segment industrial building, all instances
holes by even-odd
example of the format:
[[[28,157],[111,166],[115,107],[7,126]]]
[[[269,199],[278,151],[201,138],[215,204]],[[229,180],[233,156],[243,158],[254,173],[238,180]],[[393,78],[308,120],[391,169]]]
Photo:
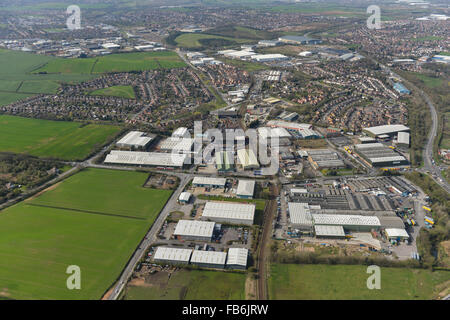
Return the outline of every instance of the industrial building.
[[[216,165],[216,169],[220,172],[224,172],[233,171],[234,169],[234,157],[231,151],[220,151],[215,154]]]
[[[194,177],[192,184],[195,187],[201,187],[220,188],[225,188],[226,180],[225,178],[202,177],[201,177]]]
[[[203,241],[210,242],[212,238],[214,231],[215,226],[215,222],[202,221],[194,220],[179,220],[176,226],[175,230],[173,234],[177,239],[182,240]]]
[[[179,197],[179,202],[185,204],[189,203],[190,200],[192,195],[190,194],[192,193],[186,192],[182,192]]]
[[[229,248],[228,253],[226,265],[227,268],[234,269],[240,269],[244,270],[247,268],[248,254],[248,249],[244,248]]]
[[[261,127],[257,129],[257,130],[260,137],[265,140],[269,140],[273,138],[283,139],[284,138],[290,139],[292,137],[290,133],[284,128],[278,127],[274,128],[268,127]]]
[[[407,132],[399,132],[396,141],[397,145],[407,147],[411,146],[410,145],[410,134]]]
[[[237,151],[237,152],[239,163],[244,170],[258,169],[260,166],[256,156],[252,149],[241,149]]]
[[[293,36],[287,35],[289,36],[284,36],[279,38],[278,40],[283,43],[299,45],[299,44],[304,45],[314,45],[321,44],[323,40],[308,38],[310,37],[300,36]]]
[[[234,224],[243,225],[252,225],[254,220],[255,210],[255,204],[247,204],[231,202],[207,202],[203,210],[202,215],[203,218],[218,222]]]
[[[410,128],[400,124],[397,124],[393,125],[385,125],[372,127],[364,128],[361,130],[372,137],[377,138],[382,135],[387,135],[391,137],[395,136],[396,135],[400,132],[410,132]]]
[[[339,158],[338,153],[330,149],[319,149],[317,150],[308,150],[308,159],[314,169],[319,170],[327,168],[331,168],[335,169],[340,168],[345,168],[345,164],[343,160]]]
[[[251,59],[257,62],[262,62],[260,63],[267,62],[282,61],[289,60],[289,57],[286,56],[282,54],[257,54],[251,56]]]
[[[190,135],[189,130],[185,127],[179,127],[172,133],[172,137],[175,138],[190,138]]]
[[[409,235],[406,231],[405,229],[397,228],[387,228],[386,230],[385,228],[385,233],[388,240],[396,240],[398,241],[407,240],[409,239]]]
[[[290,220],[292,227],[304,231],[311,231],[313,226],[313,221],[309,206],[307,203],[303,203],[289,202],[288,204]]]
[[[144,149],[150,144],[154,137],[155,136],[149,136],[146,134],[142,132],[136,131],[131,131],[116,143],[117,147],[121,148],[140,149]]]
[[[191,256],[191,261],[190,259],[191,264],[198,265],[196,266],[207,268],[221,268],[221,269],[225,268],[226,259],[228,254],[225,252],[208,251],[194,250]]]
[[[380,222],[378,217],[373,216],[351,215],[325,214],[312,214],[314,225],[340,226],[341,226],[346,230],[364,232],[368,232],[374,230],[379,230],[381,226]]]
[[[188,264],[190,260],[193,250],[191,249],[174,248],[168,247],[157,247],[154,256],[154,262],[165,264],[175,264],[173,265],[182,264]]]
[[[294,130],[298,131],[306,129],[312,129],[312,125],[310,124],[306,124],[290,122],[277,120],[272,120],[268,121],[267,125],[271,127],[277,127],[284,128],[290,130]]]
[[[410,94],[410,90],[409,90],[401,83],[395,83],[393,86],[393,87],[398,93],[403,94]]]
[[[332,225],[316,225],[314,226],[315,236],[318,238],[341,238],[339,239],[345,238],[345,232],[343,227],[342,226]]]
[[[239,180],[236,195],[239,198],[248,199],[252,199],[254,194],[255,188],[255,181],[253,180]]]
[[[131,165],[146,166],[171,167],[182,168],[187,161],[188,160],[188,156],[184,154],[174,154],[164,153],[148,152],[128,151],[112,150],[106,157],[104,161],[105,164],[112,164]]]
[[[193,149],[194,141],[194,139],[190,138],[184,138],[170,137],[160,143],[160,151],[164,151],[188,154],[188,153],[192,153]]]
[[[355,150],[370,166],[375,167],[388,167],[406,165],[410,162],[403,156],[386,146],[381,143],[371,143],[369,144],[359,144],[355,145]]]

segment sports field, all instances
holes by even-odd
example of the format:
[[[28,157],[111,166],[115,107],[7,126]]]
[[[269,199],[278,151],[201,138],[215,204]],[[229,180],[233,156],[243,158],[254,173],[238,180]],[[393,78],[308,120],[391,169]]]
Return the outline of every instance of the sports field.
[[[99,57],[82,59],[67,59],[61,58],[53,59],[43,66],[33,71],[33,73],[41,73],[45,72],[51,74],[94,74],[114,72],[121,72],[138,71],[168,68],[175,68],[187,66],[175,52],[167,51],[160,52],[147,52],[127,53],[113,54]]]
[[[245,300],[245,288],[246,274],[211,271],[189,270],[183,269],[173,273],[169,279],[167,272],[160,272],[151,276],[151,283],[136,283],[129,285],[124,298],[127,300],[219,300]]]
[[[96,169],[89,169],[75,175],[38,197],[14,206],[0,212],[0,297],[16,299],[99,299],[116,280],[137,246],[171,194],[172,191],[141,188],[147,177],[145,173]],[[66,270],[69,265],[78,265],[81,270],[81,290],[67,290],[66,283],[68,276]],[[56,206],[61,204],[60,199],[71,199],[67,205],[76,210],[59,209],[38,206],[42,196]],[[87,208],[98,210],[99,213],[83,211]],[[128,215],[139,215],[140,219],[125,217]],[[135,192],[120,192],[120,187],[123,191],[130,190]]]
[[[106,88],[97,90],[96,90],[89,93],[89,95],[93,95],[93,96],[97,95],[102,96],[112,96],[126,98],[131,99],[135,99],[135,94],[132,86],[114,86]]]
[[[56,158],[64,160],[81,160],[85,158],[98,147],[105,143],[108,139],[119,133],[121,127],[105,125],[91,124],[83,126],[79,123],[73,122],[54,121],[26,118],[4,115],[0,115],[0,152],[5,152],[24,153],[40,157],[52,158]]]
[[[381,289],[368,290],[366,285],[367,279],[371,274],[366,274],[367,266],[353,265],[305,265],[283,264],[272,264],[268,283],[270,299],[281,300],[342,299],[394,300],[417,299],[431,299],[445,288],[445,282],[450,282],[450,272],[440,271],[433,271],[418,269],[392,268],[381,268]]]

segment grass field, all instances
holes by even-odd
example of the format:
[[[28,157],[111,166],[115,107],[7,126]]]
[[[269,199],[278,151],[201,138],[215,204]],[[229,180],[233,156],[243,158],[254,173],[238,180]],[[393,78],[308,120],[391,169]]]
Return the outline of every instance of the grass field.
[[[237,273],[229,273],[213,271],[185,270],[176,271],[168,280],[167,273],[158,275],[155,279],[151,278],[156,282],[153,286],[128,286],[125,297],[126,300],[227,300],[241,300],[245,299],[245,285],[246,275]],[[214,290],[210,289],[214,286]]]
[[[75,175],[38,197],[14,206],[0,212],[0,296],[15,299],[99,299],[114,282],[144,235],[171,194],[171,191],[141,188],[148,174],[133,172],[89,169]],[[81,290],[67,290],[66,285],[66,268],[70,265],[78,265],[81,269]],[[78,211],[37,206],[41,201],[41,196],[48,201],[56,201],[52,205],[57,206],[61,203],[60,199],[69,200],[68,206],[75,207]],[[142,219],[134,219],[117,215],[118,212],[130,213],[130,205],[134,215],[138,213]],[[88,207],[106,213],[100,214],[83,211]],[[121,192],[125,190],[133,190],[133,192]],[[110,214],[106,214],[110,209],[114,209]]]
[[[225,47],[228,43],[232,45],[237,43],[239,44],[252,42],[253,40],[248,39],[236,38],[227,37],[223,36],[206,34],[198,33],[184,33],[177,37],[175,40],[178,45],[185,48],[199,48],[203,46],[202,40],[220,40],[225,41]]]
[[[381,290],[369,290],[366,285],[367,279],[370,275],[366,273],[368,267],[356,265],[309,265],[275,264],[271,266],[269,282],[269,294],[271,299],[280,300],[285,299],[289,300],[332,299],[366,299],[370,300],[387,299],[399,300],[410,299],[432,299],[436,294],[445,289],[444,283],[450,281],[450,272],[442,271],[432,272],[428,270],[393,268],[381,268]]]
[[[26,153],[35,156],[49,158],[56,158],[66,160],[82,160],[111,137],[117,134],[120,130],[120,126],[115,126],[91,124],[83,126],[79,123],[73,122],[54,121],[26,118],[4,115],[0,115],[0,148],[0,152]]]
[[[162,51],[160,52],[147,52],[113,54],[101,57],[81,59],[66,59],[60,58],[52,60],[40,68],[33,71],[33,73],[66,74],[94,74],[114,72],[123,72],[149,70],[165,68],[176,68],[186,66],[176,53],[169,51]]]
[[[132,86],[112,86],[114,87],[110,87],[93,91],[88,94],[93,96],[97,95],[104,96],[112,96],[126,98],[131,99],[135,99],[135,94]]]

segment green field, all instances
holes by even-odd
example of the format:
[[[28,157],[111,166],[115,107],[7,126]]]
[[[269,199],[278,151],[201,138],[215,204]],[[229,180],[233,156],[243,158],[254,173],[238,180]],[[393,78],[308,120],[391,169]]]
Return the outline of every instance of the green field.
[[[0,297],[16,299],[99,299],[117,278],[128,260],[170,195],[172,191],[150,189],[141,187],[147,178],[147,174],[135,172],[102,170],[89,169],[70,177],[55,188],[34,199],[19,204],[0,212]],[[67,276],[66,268],[70,265],[78,265],[81,270],[81,290],[67,290],[66,285]],[[41,201],[41,197],[55,201],[54,206],[60,205],[59,199],[71,199],[70,206],[78,210],[68,210],[37,206]],[[130,213],[130,205],[134,214],[139,213],[141,219],[118,216],[117,212]],[[106,214],[82,211],[86,208],[93,208]],[[124,190],[133,190],[134,192],[120,192]],[[107,213],[112,207],[114,211]]]
[[[383,299],[389,300],[422,299],[431,299],[445,288],[444,282],[450,281],[450,272],[442,271],[432,271],[421,269],[387,268],[381,268],[381,289],[368,290],[366,285],[367,279],[370,275],[366,273],[368,267],[357,265],[309,265],[275,264],[271,266],[269,282],[269,295],[272,300],[290,300],[337,299],[341,300],[350,299],[378,300]]]
[[[123,72],[149,70],[165,68],[175,68],[187,66],[184,63],[175,52],[167,51],[159,52],[147,52],[113,54],[101,57],[81,59],[68,59],[58,58],[50,61],[40,68],[33,71],[34,73],[63,74],[93,74],[115,72]]]
[[[76,122],[70,122],[43,120],[4,115],[0,115],[0,148],[0,152],[26,153],[34,156],[67,160],[81,160],[85,158],[97,148],[102,145],[110,138],[119,133],[121,127],[117,126],[90,124],[84,126]]]
[[[93,91],[88,94],[93,96],[97,95],[104,96],[112,96],[126,98],[131,99],[135,99],[135,94],[132,86],[112,86],[114,87],[110,87]]]
[[[224,45],[217,45],[223,47],[231,45],[247,43],[255,41],[249,39],[235,38],[228,37],[216,35],[207,34],[199,33],[184,33],[177,37],[175,41],[178,45],[184,48],[199,48],[205,46],[210,46],[204,42],[207,41],[222,41]]]
[[[180,300],[184,299],[189,300],[245,300],[245,285],[246,275],[238,273],[230,273],[211,271],[188,270],[184,269],[176,272],[169,279],[166,274],[161,273],[151,278],[153,286],[128,286],[125,297],[126,300]],[[210,289],[214,286],[214,290]]]

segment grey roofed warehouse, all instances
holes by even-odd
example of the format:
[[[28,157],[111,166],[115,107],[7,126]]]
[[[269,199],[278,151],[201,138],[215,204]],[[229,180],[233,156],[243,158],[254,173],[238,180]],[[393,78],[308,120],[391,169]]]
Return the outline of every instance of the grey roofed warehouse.
[[[192,253],[192,249],[175,248],[167,247],[157,247],[156,251],[154,255],[154,261],[156,262],[176,264],[188,264]]]
[[[123,148],[121,147],[136,148],[144,148],[153,140],[154,136],[149,136],[142,132],[136,131],[131,131],[127,134],[116,143],[117,146]]]
[[[173,235],[179,238],[190,240],[210,241],[213,235],[215,224],[215,222],[200,221],[194,220],[179,220],[174,231]]]
[[[303,230],[311,230],[313,225],[313,221],[309,205],[306,203],[299,203],[289,202],[288,204],[289,210],[290,220],[293,227]]]
[[[373,127],[363,128],[363,131],[373,137],[378,137],[381,135],[388,134],[386,135],[392,136],[396,135],[399,132],[409,132],[410,128],[400,124],[396,124],[394,125],[387,125],[377,126]]]
[[[246,269],[247,265],[248,255],[248,249],[244,248],[229,248],[228,253],[227,260],[226,264],[227,268],[238,269]]]
[[[127,151],[113,150],[105,157],[104,163],[119,164],[133,165],[152,166],[175,167],[181,168],[186,162],[188,158],[186,154],[177,154],[163,153],[149,152]]]
[[[210,219],[214,221],[226,223],[239,224],[249,225],[253,224],[255,211],[255,204],[248,204],[228,202],[211,202],[207,202],[203,210],[202,217],[205,218]]]
[[[224,268],[226,260],[227,254],[226,252],[208,251],[194,250],[191,257],[191,264],[193,264],[197,265],[201,267],[214,268]]]

